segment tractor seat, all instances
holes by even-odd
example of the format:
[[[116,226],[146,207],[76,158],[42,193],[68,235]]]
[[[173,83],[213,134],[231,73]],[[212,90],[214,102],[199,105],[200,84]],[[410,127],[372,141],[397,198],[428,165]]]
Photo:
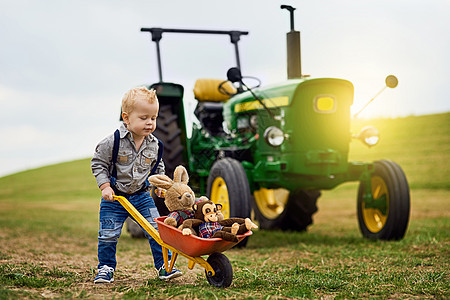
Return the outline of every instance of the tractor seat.
[[[222,94],[218,89],[219,85],[225,80],[217,79],[197,79],[194,88],[194,97],[200,102],[224,102],[230,98],[230,95]],[[231,94],[237,93],[234,87],[230,82],[226,82],[222,87]]]

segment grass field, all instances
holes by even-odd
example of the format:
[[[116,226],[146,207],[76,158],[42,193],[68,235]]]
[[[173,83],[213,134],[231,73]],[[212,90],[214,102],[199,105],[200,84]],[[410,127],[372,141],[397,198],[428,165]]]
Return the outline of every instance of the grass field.
[[[228,289],[213,288],[208,284],[202,268],[187,269],[187,259],[179,258],[177,265],[186,275],[168,282],[159,281],[153,268],[147,240],[132,239],[125,231],[118,245],[118,267],[115,275],[116,283],[109,285],[93,285],[97,262],[96,253],[97,241],[99,194],[87,159],[45,167],[0,178],[0,299],[34,298],[157,299],[217,299],[360,298],[431,298],[450,299],[450,184],[449,180],[450,138],[450,113],[445,114],[370,121],[381,130],[382,140],[378,146],[368,149],[356,141],[352,142],[350,159],[366,161],[389,158],[399,163],[404,169],[411,186],[412,209],[409,229],[404,239],[396,242],[371,241],[362,238],[358,230],[356,214],[356,183],[345,184],[332,191],[325,191],[319,201],[319,212],[315,215],[314,223],[306,233],[270,231],[255,231],[246,248],[229,250],[225,253],[233,265],[234,281]],[[362,120],[354,123],[354,131],[365,125],[367,121]]]

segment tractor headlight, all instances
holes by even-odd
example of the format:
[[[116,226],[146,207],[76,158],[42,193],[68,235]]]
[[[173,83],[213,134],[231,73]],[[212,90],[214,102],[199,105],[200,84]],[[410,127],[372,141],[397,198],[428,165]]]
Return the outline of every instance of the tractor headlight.
[[[284,134],[282,130],[274,126],[271,126],[267,128],[264,133],[264,138],[266,142],[270,145],[274,147],[280,146],[283,142],[285,137],[284,138]]]
[[[379,142],[380,138],[379,132],[375,127],[371,126],[368,126],[361,129],[360,133],[353,137],[360,140],[365,144],[370,147],[374,146]]]

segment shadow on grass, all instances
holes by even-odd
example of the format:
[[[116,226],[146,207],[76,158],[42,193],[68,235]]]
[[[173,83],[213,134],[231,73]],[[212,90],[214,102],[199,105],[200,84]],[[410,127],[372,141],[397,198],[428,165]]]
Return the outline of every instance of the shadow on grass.
[[[344,245],[359,247],[378,245],[389,248],[398,246],[405,247],[409,245],[422,245],[445,243],[449,238],[448,227],[450,222],[448,218],[443,217],[432,219],[414,220],[410,222],[407,232],[404,238],[400,240],[385,241],[383,240],[373,240],[365,238],[358,232],[348,232],[348,234],[336,233],[330,232],[329,234],[321,233],[272,230],[259,230],[255,231],[248,241],[246,249],[260,249],[262,248],[269,249],[285,247],[323,246],[338,247]]]
[[[269,230],[261,230],[255,232],[249,239],[246,248],[249,249],[259,249],[264,248],[269,249],[290,246],[288,247],[305,246],[331,246],[329,247],[346,245],[351,246],[358,246],[371,245],[379,243],[397,243],[400,241],[389,241],[373,240],[362,237],[359,233],[350,234],[341,236],[320,234],[320,233],[297,232],[291,231]]]

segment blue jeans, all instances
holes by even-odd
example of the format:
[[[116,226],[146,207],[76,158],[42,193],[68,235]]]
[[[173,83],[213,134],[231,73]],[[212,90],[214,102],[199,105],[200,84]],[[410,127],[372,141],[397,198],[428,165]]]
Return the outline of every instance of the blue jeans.
[[[98,257],[99,262],[98,267],[106,265],[115,269],[117,264],[116,257],[116,253],[117,241],[120,236],[123,225],[127,217],[131,217],[124,207],[117,201],[107,201],[102,198],[100,207],[99,218]],[[159,214],[154,202],[149,192],[145,192],[125,197],[129,200],[129,201],[143,216],[154,228],[158,229],[156,222],[152,219],[159,217]],[[144,230],[145,235],[148,239],[152,253],[155,268],[158,269],[162,267],[164,263],[162,252],[162,247]],[[169,251],[169,260],[171,255]]]

